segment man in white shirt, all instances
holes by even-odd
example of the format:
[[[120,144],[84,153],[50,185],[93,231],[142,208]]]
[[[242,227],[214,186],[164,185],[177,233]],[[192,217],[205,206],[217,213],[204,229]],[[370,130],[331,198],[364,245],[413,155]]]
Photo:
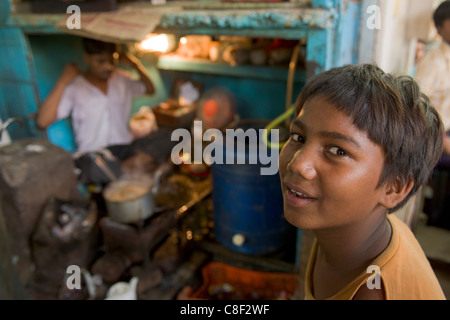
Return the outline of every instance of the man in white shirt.
[[[442,39],[442,43],[429,51],[418,63],[415,77],[421,88],[429,97],[432,103],[439,112],[444,124],[447,135],[444,139],[444,155],[450,155],[450,137],[448,137],[450,130],[450,1],[444,1],[438,6],[433,15],[433,19],[438,33]]]
[[[428,214],[428,224],[432,225],[450,227],[450,221],[449,213],[450,203],[447,199],[449,195],[447,186],[449,182],[448,174],[450,169],[450,1],[447,0],[441,3],[433,13],[433,18],[436,29],[441,38],[441,43],[431,49],[419,62],[417,66],[415,77],[423,92],[427,94],[433,105],[439,113],[443,122],[446,133],[444,136],[444,151],[434,171],[433,176],[429,184],[433,190],[433,194],[432,198],[425,199],[425,205],[423,211]]]
[[[78,152],[87,152],[115,145],[129,144],[132,140],[132,136],[128,128],[128,121],[133,98],[138,95],[154,93],[154,87],[144,67],[137,58],[128,53],[120,53],[116,44],[83,38],[84,51],[84,57],[87,67],[86,71],[81,72],[75,64],[68,64],[65,68],[49,94],[40,107],[36,121],[39,127],[46,128],[55,121],[70,116],[74,132]],[[115,68],[119,60],[137,71],[139,80],[133,80],[125,71]]]

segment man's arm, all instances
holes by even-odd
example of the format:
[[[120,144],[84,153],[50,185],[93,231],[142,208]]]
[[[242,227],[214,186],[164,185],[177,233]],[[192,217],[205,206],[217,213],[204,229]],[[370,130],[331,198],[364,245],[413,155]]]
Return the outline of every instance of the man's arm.
[[[430,99],[432,103],[436,108],[436,109],[440,110],[437,105],[441,100],[434,101],[435,93],[438,88],[436,85],[436,81],[439,77],[438,73],[441,68],[437,61],[441,61],[436,58],[434,52],[431,52],[419,61],[415,77],[416,80],[420,86],[422,92],[424,92]],[[443,154],[450,155],[450,139],[444,132],[444,142],[443,140],[444,147]]]
[[[78,68],[75,64],[71,63],[66,66],[55,84],[53,88],[47,97],[40,106],[36,120],[37,125],[41,128],[46,128],[52,124],[56,120],[57,116],[57,112],[58,106],[64,91],[67,86],[80,72]]]
[[[445,133],[444,136],[444,149],[443,154],[446,155],[450,155],[450,139]]]
[[[120,54],[120,61],[128,65],[137,71],[141,81],[145,84],[146,90],[145,94],[153,94],[155,90],[152,82],[148,75],[147,71],[140,61],[134,56],[129,53],[124,53]]]

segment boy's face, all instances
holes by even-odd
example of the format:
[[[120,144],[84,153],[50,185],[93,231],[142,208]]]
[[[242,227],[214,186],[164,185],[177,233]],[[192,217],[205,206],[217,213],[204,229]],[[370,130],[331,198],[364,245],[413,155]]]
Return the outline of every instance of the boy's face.
[[[284,203],[284,215],[288,222],[299,228],[308,229],[320,229],[346,225],[360,219],[364,219],[376,209],[385,213],[385,209],[379,204],[384,188],[377,188],[384,164],[384,153],[381,147],[370,140],[365,132],[358,129],[353,123],[351,118],[331,104],[326,99],[318,97],[307,101],[299,116],[294,120],[291,126],[291,137],[280,152],[279,167]]]
[[[87,64],[90,73],[102,80],[106,80],[110,77],[118,62],[118,53],[111,54],[111,53],[104,52],[97,54],[85,54],[85,60]]]
[[[441,26],[437,28],[439,34],[447,44],[450,44],[450,19],[446,19]]]

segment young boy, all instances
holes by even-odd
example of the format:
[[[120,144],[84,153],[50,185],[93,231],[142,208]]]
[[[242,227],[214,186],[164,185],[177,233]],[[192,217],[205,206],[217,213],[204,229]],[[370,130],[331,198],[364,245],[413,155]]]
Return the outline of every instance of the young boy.
[[[425,255],[410,229],[391,213],[399,209],[428,179],[442,152],[443,126],[438,114],[412,78],[405,76],[396,77],[385,73],[375,65],[346,65],[318,74],[309,81],[298,97],[295,116],[291,126],[291,137],[280,152],[279,167],[284,200],[284,215],[288,222],[301,229],[310,229],[314,231],[315,239],[306,271],[305,288],[305,299],[445,299],[442,289]]]
[[[75,64],[68,64],[55,84],[52,90],[40,107],[36,123],[42,128],[46,128],[56,120],[71,116],[72,123],[78,152],[92,151],[114,145],[129,144],[132,140],[132,136],[128,128],[128,123],[133,97],[145,94],[152,94],[154,90],[153,84],[144,67],[137,58],[127,53],[119,53],[117,44],[83,38],[84,59],[88,68],[82,73]],[[135,69],[139,76],[138,80],[133,79],[116,67],[119,60]]]

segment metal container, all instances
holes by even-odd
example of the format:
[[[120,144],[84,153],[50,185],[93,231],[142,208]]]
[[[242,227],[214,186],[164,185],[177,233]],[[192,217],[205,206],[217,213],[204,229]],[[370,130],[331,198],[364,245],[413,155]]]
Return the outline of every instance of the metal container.
[[[249,164],[250,148],[246,148],[246,164],[212,164],[212,170],[214,218],[214,233],[217,240],[226,247],[234,251],[247,254],[266,254],[278,251],[286,246],[295,236],[295,229],[285,220],[283,210],[283,200],[279,175],[261,175],[260,170],[263,164]],[[258,120],[241,120],[236,127],[245,130],[249,128],[262,129],[270,122]],[[236,156],[237,150],[228,150],[224,145],[224,154],[231,152]]]
[[[155,203],[151,183],[148,181],[136,178],[126,178],[116,180],[107,185],[103,192],[105,203],[109,217],[115,221],[123,223],[135,223],[150,217],[154,213]]]
[[[103,196],[109,217],[115,221],[123,223],[137,223],[150,217],[156,212],[156,205],[154,197],[159,189],[162,177],[170,172],[172,166],[168,163],[164,163],[157,168],[153,175],[126,175],[115,179],[107,185],[103,191]],[[107,166],[100,165],[103,171]]]

